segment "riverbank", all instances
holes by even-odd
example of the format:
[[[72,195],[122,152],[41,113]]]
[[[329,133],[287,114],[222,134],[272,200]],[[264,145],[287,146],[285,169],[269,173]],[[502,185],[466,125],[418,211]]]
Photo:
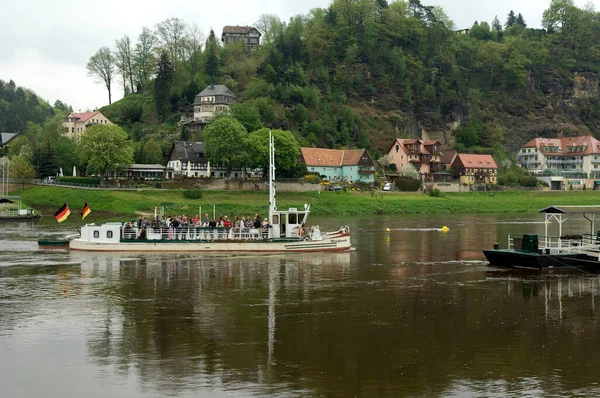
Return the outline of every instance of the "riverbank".
[[[311,204],[312,215],[339,215],[343,216],[373,214],[443,214],[466,213],[531,213],[551,205],[597,205],[600,201],[600,191],[536,191],[448,193],[440,197],[431,197],[423,193],[379,192],[332,192],[326,191],[301,193],[295,192],[281,192],[277,194],[278,208],[301,207],[306,203]],[[36,186],[20,191],[13,191],[10,195],[21,195],[26,205],[41,211],[43,215],[50,216],[64,203],[68,203],[72,211],[79,211],[87,201],[92,210],[120,214],[153,214],[155,207],[164,206],[166,214],[178,214],[195,215],[202,209],[202,213],[211,213],[214,204],[217,214],[242,215],[266,214],[268,210],[268,192],[230,191],[203,191],[201,199],[185,199],[181,190],[100,191],[40,186]]]

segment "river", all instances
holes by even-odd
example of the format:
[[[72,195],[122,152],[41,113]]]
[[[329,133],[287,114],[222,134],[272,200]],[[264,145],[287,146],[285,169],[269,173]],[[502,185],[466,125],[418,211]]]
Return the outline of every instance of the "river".
[[[36,239],[63,236],[69,225],[0,223],[0,383],[3,397],[58,397],[335,396],[414,396],[475,397],[600,396],[596,369],[600,367],[598,295],[600,280],[596,275],[572,270],[544,273],[489,268],[480,250],[503,240],[506,232],[544,232],[540,215],[419,216],[404,217],[364,217],[345,222],[341,219],[312,219],[324,230],[336,229],[342,223],[350,225],[355,252],[340,254],[236,255],[134,255],[70,253],[63,251],[38,251]],[[566,229],[580,230],[585,224],[574,224]]]

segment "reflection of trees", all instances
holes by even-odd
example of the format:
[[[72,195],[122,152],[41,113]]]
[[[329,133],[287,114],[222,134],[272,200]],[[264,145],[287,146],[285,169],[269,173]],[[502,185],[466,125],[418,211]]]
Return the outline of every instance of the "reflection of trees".
[[[89,336],[89,354],[98,365],[110,365],[125,373],[135,369],[142,383],[170,393],[203,386],[259,384],[264,392],[306,391],[320,395],[437,395],[452,390],[457,379],[484,386],[495,380],[504,380],[517,392],[522,378],[543,379],[556,368],[563,372],[540,387],[543,392],[556,388],[588,388],[595,380],[594,368],[600,364],[594,343],[598,326],[594,303],[599,280],[577,276],[566,278],[536,277],[524,281],[507,274],[490,274],[490,281],[480,269],[467,274],[425,266],[408,268],[401,279],[391,278],[393,267],[347,266],[350,257],[325,262],[320,256],[287,257],[275,256],[192,259],[141,259],[126,261],[106,272],[101,266],[87,272],[104,286],[100,296],[107,318]]]

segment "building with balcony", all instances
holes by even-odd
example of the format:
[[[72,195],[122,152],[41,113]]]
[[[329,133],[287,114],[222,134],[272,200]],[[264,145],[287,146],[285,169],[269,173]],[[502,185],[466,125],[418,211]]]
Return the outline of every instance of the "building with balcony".
[[[491,155],[457,154],[451,167],[455,178],[459,179],[461,184],[497,184],[498,167]]]
[[[347,183],[363,182],[370,183],[374,183],[375,165],[371,158],[365,149],[351,150],[343,150],[316,148],[310,148],[302,147],[300,151],[298,162],[306,165],[308,172],[313,173],[318,173],[322,179],[332,182]]]
[[[249,26],[225,26],[223,29],[222,37],[221,39],[224,45],[238,42],[243,41],[247,47],[251,49],[255,49],[259,47],[261,34],[256,28]]]
[[[422,177],[441,171],[441,158],[442,154],[440,141],[431,140],[411,139],[403,139],[397,138],[391,146],[388,152],[391,160],[390,164],[395,164],[398,172],[400,173],[407,167],[412,167],[416,169]]]
[[[549,138],[535,138],[524,145],[517,155],[518,160],[521,167],[540,177],[547,176],[598,179],[600,178],[600,141],[590,136],[579,136],[577,137]]]
[[[74,141],[78,141],[87,128],[95,124],[103,124],[108,125],[113,124],[108,118],[99,111],[93,111],[91,112],[82,112],[84,113],[73,112],[69,113],[62,123],[64,130],[64,135]]]

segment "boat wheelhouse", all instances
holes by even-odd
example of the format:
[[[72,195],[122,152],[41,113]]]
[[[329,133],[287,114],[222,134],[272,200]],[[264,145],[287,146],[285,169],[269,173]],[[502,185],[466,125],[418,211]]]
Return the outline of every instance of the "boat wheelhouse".
[[[0,221],[20,221],[37,220],[40,218],[40,214],[35,212],[35,210],[28,208],[23,209],[22,204],[22,198],[19,196],[0,196]]]

